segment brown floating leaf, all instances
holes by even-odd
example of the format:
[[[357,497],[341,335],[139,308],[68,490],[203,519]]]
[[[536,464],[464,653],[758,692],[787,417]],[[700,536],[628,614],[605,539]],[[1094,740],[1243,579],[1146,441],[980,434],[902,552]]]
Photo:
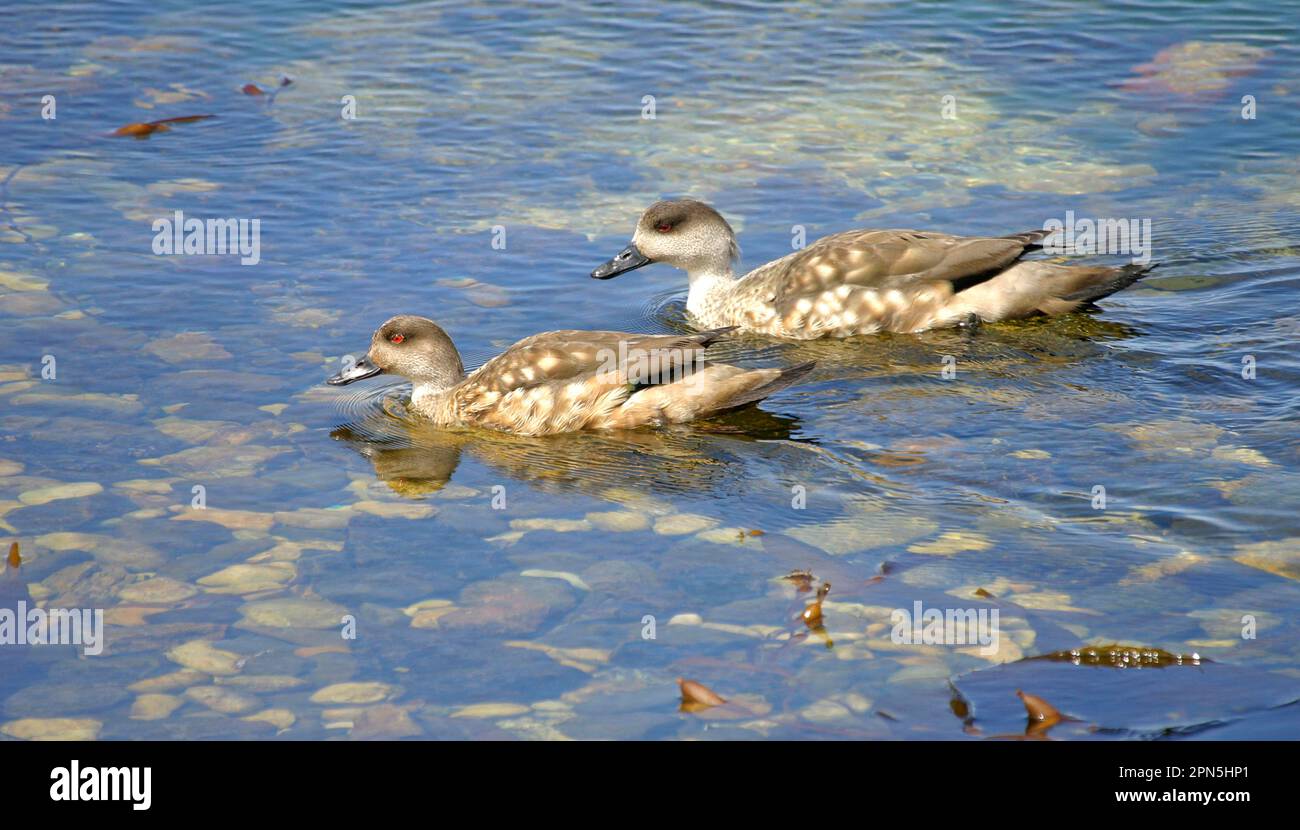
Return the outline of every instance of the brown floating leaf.
[[[822,622],[822,606],[823,602],[830,590],[831,586],[829,582],[823,582],[818,591],[816,600],[805,608],[801,616],[806,625],[810,628],[816,628],[820,626]]]
[[[19,567],[21,563],[20,549],[19,544],[16,540],[15,542],[11,543],[7,559],[8,566],[15,569]]]
[[[797,591],[802,593],[810,590],[814,576],[810,570],[796,570],[789,573],[781,578],[793,583]]]
[[[216,117],[211,114],[176,117],[147,122],[129,124],[119,128],[112,133],[113,136],[126,137],[146,138],[156,132],[169,131],[171,124],[189,123]]]
[[[1061,712],[1040,697],[1017,690],[1016,695],[1024,704],[1030,720],[1048,724],[1058,723],[1062,718]]]
[[[726,700],[707,687],[697,682],[678,678],[683,707],[688,707],[692,705],[703,706],[716,706],[726,704]]]
[[[975,596],[988,599],[995,598],[995,596],[984,588],[980,587],[973,592]]]
[[[247,95],[257,96],[266,94],[263,90],[255,84],[249,83],[241,87],[241,92]]]
[[[170,128],[164,127],[166,126],[147,123],[132,123],[119,128],[113,132],[113,136],[144,138],[158,131],[164,131]]]
[[[748,535],[752,537],[756,537],[764,535],[765,531],[758,529],[752,529],[748,531]]]

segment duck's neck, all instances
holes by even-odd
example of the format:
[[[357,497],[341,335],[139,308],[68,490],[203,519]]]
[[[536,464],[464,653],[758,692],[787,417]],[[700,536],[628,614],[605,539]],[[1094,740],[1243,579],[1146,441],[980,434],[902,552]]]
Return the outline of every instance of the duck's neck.
[[[688,270],[689,290],[687,302],[688,312],[707,325],[714,325],[708,320],[718,313],[736,281],[730,263],[720,265],[716,264]]]
[[[411,396],[411,408],[423,416],[440,424],[452,423],[455,419],[453,411],[455,401],[453,393],[463,378],[449,384],[444,381],[426,381],[414,383]]]

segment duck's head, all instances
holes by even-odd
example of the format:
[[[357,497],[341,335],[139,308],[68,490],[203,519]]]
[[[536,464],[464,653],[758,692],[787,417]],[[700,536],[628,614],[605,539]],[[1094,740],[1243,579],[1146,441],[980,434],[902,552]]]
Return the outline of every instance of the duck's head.
[[[395,374],[412,380],[416,386],[435,389],[449,388],[464,379],[464,371],[459,353],[450,338],[442,328],[429,319],[411,315],[399,315],[388,320],[374,333],[368,352],[351,367],[328,379],[330,385],[344,385],[383,373]]]
[[[739,249],[733,229],[717,211],[705,203],[690,199],[679,199],[656,202],[645,211],[638,222],[631,244],[613,258],[595,269],[590,275],[597,279],[608,279],[654,262],[662,262],[685,270],[689,273],[730,273],[731,263],[739,258]]]

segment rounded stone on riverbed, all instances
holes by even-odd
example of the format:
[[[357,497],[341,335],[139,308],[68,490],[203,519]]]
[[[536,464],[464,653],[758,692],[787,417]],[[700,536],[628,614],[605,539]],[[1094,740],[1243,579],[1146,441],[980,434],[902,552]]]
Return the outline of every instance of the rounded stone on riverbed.
[[[101,721],[88,718],[25,718],[6,723],[0,727],[0,733],[21,740],[46,741],[85,741],[96,740],[102,725]]]
[[[238,714],[255,709],[259,702],[257,697],[228,688],[214,685],[188,688],[185,693],[187,697],[206,706],[214,711],[224,714]]]
[[[392,518],[421,519],[430,517],[436,514],[437,508],[432,505],[395,502],[384,502],[372,500],[363,500],[355,503],[351,506],[357,511],[384,518]]]
[[[167,718],[185,702],[179,697],[167,694],[150,693],[139,695],[133,704],[129,717],[134,720],[158,720]]]
[[[296,566],[289,562],[270,562],[263,564],[255,564],[241,563],[229,566],[199,579],[197,583],[210,593],[221,594],[246,594],[282,588],[297,576]]]
[[[88,497],[103,492],[103,486],[96,482],[75,482],[34,489],[19,494],[18,499],[25,505],[40,505],[59,500]]]
[[[237,687],[246,691],[263,693],[268,692],[279,692],[300,687],[307,683],[305,679],[288,675],[277,675],[255,674],[253,675],[241,675],[225,678],[217,678],[217,684]]]
[[[176,671],[138,681],[127,687],[128,691],[140,694],[154,693],[185,688],[192,686],[206,678],[206,674],[191,668],[183,668]]]
[[[187,583],[166,577],[156,577],[122,588],[118,593],[119,599],[125,602],[149,605],[168,605],[177,603],[194,596],[198,593],[197,589]]]
[[[1017,458],[1034,460],[1049,459],[1052,457],[1050,452],[1040,449],[1032,448],[1019,450],[1012,452],[1011,456]]]
[[[327,629],[342,625],[342,618],[347,612],[343,607],[322,599],[299,597],[288,597],[247,603],[239,609],[244,619],[255,625],[271,628],[296,628]]]
[[[717,520],[710,517],[697,514],[681,513],[661,517],[654,522],[654,530],[656,534],[674,536],[696,533],[713,528],[718,524]]]
[[[393,692],[394,687],[380,682],[343,682],[324,687],[313,694],[310,699],[313,703],[330,705],[343,704],[357,704],[376,703],[385,699]]]
[[[935,539],[927,541],[914,543],[906,549],[910,552],[924,554],[947,556],[961,552],[986,550],[992,547],[992,541],[985,535],[973,532],[950,531],[942,534]]]
[[[515,519],[510,522],[511,529],[517,531],[537,531],[546,530],[556,532],[578,532],[590,530],[593,526],[585,520],[545,518],[529,518],[527,519]]]
[[[403,613],[411,619],[410,626],[414,628],[438,628],[438,620],[453,610],[456,606],[450,600],[431,599],[416,603],[404,609]]]
[[[479,719],[511,717],[527,713],[531,711],[529,706],[513,703],[479,703],[460,707],[450,716],[454,718],[472,718]]]
[[[239,672],[243,664],[243,656],[216,647],[206,640],[194,640],[171,649],[165,654],[169,659],[183,666],[211,675],[232,675]]]
[[[291,710],[282,708],[272,708],[250,715],[244,716],[241,720],[252,722],[258,722],[267,723],[282,731],[293,726],[297,718]]]
[[[621,510],[617,511],[591,512],[586,514],[585,520],[597,529],[615,532],[633,532],[647,529],[650,525],[649,519],[645,514],[630,510]]]

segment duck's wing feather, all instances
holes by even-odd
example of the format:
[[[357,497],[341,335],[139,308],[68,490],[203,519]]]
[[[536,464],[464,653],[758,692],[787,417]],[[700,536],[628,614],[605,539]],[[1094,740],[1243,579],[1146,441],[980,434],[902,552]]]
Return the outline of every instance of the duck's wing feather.
[[[521,340],[471,374],[455,392],[457,407],[464,417],[475,418],[515,432],[561,431],[551,420],[576,420],[617,405],[639,387],[675,380],[703,361],[703,349],[731,328],[676,335],[649,335],[620,332],[564,330],[543,333]]]
[[[484,392],[501,392],[553,382],[569,380],[619,369],[638,356],[652,354],[670,361],[680,355],[700,350],[731,329],[718,329],[704,332],[667,335],[649,335],[610,331],[562,330],[542,333],[518,341],[501,354],[487,362],[468,378],[466,384]]]
[[[755,270],[742,280],[743,291],[755,293],[756,306],[774,309],[775,318],[786,331],[853,330],[865,320],[878,321],[880,329],[907,330],[924,326],[954,292],[993,275],[1012,264],[1042,237],[1033,232],[1002,238],[956,236],[942,233],[906,230],[856,230],[828,236],[803,249]]]
[[[747,277],[765,282],[778,292],[778,299],[811,294],[844,285],[885,290],[928,281],[958,281],[1007,267],[1037,241],[1033,234],[1020,234],[1013,237],[963,237],[934,232],[903,230],[856,230],[828,236],[802,250],[768,264]]]

